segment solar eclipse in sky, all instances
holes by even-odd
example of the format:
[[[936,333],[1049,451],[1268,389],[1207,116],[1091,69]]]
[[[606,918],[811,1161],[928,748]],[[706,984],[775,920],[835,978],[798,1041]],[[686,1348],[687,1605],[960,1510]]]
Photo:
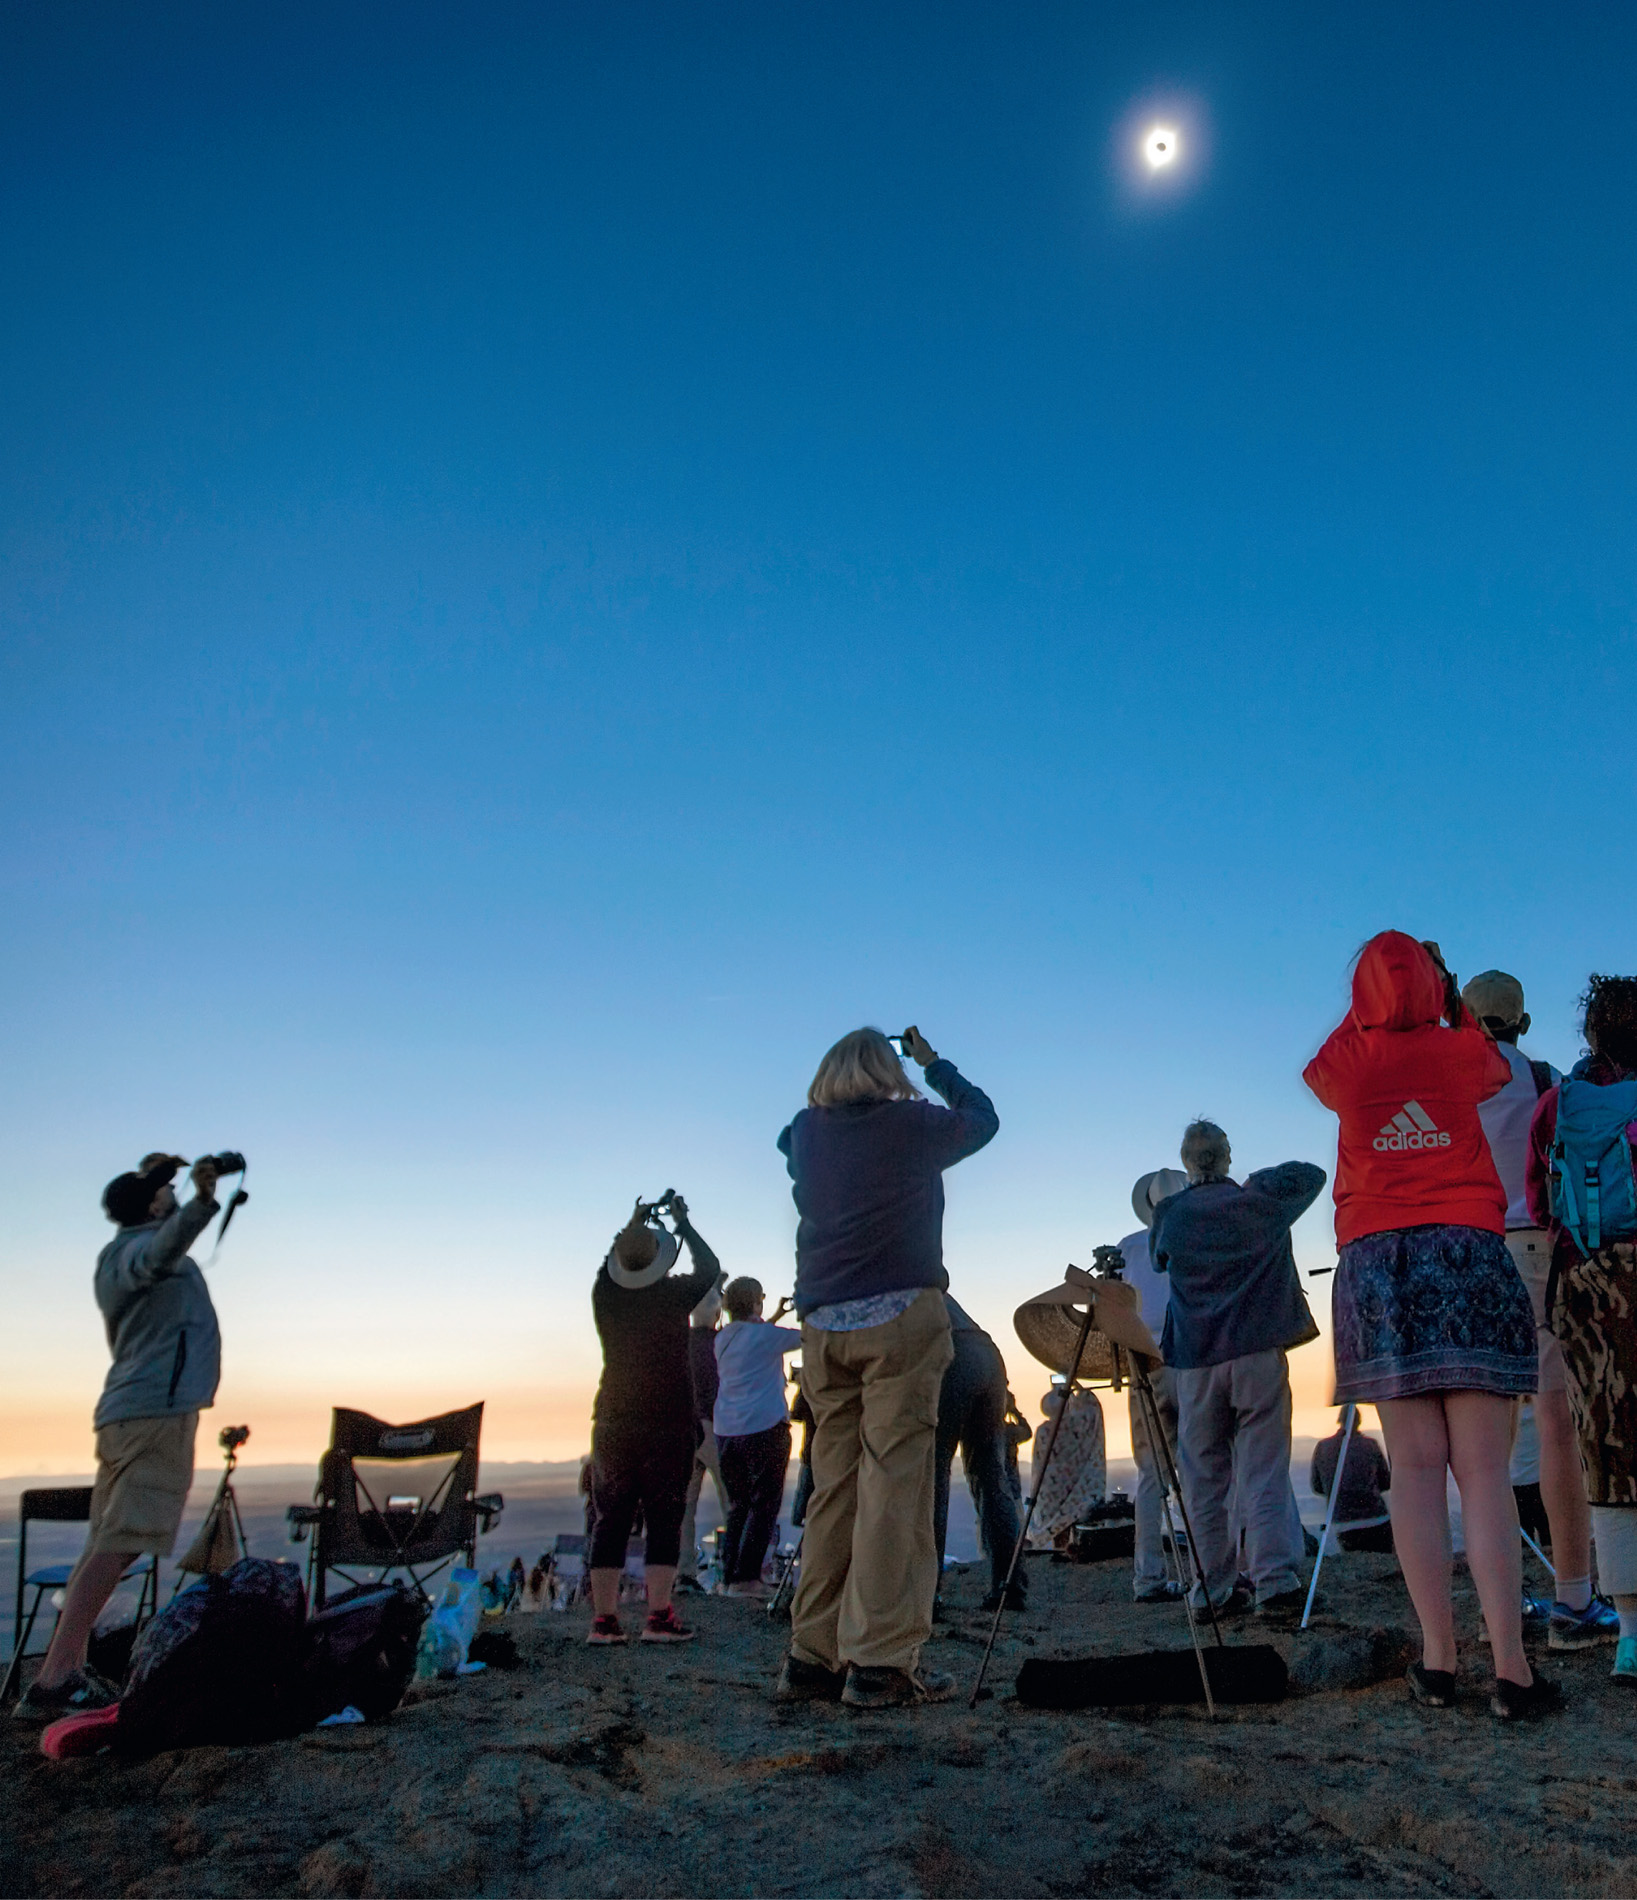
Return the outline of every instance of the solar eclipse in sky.
[[[1157,124],[1149,127],[1142,138],[1142,153],[1144,161],[1151,171],[1158,171],[1175,163],[1180,151],[1179,134],[1174,126]]]
[[[1212,140],[1208,113],[1202,99],[1180,90],[1157,87],[1132,100],[1111,127],[1113,167],[1121,202],[1133,214],[1152,213],[1182,202],[1202,181],[1208,168]]]

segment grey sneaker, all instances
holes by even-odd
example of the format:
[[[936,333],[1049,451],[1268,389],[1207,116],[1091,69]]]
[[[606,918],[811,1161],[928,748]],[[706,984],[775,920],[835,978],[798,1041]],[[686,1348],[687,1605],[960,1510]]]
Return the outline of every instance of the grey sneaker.
[[[12,1720],[42,1727],[68,1715],[80,1714],[110,1706],[119,1700],[119,1691],[91,1669],[75,1670],[57,1686],[48,1689],[37,1680],[25,1691],[12,1711]]]
[[[869,1709],[948,1701],[957,1693],[955,1679],[948,1673],[924,1667],[911,1672],[888,1666],[868,1666],[850,1665],[840,1700],[849,1706]]]

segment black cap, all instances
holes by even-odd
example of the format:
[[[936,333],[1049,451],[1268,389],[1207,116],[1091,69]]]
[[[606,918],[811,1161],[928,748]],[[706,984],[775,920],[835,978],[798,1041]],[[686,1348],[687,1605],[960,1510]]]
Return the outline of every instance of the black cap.
[[[168,1158],[144,1173],[129,1172],[116,1177],[103,1189],[102,1204],[108,1218],[121,1227],[145,1224],[152,1219],[151,1207],[155,1195],[175,1177],[179,1163]]]

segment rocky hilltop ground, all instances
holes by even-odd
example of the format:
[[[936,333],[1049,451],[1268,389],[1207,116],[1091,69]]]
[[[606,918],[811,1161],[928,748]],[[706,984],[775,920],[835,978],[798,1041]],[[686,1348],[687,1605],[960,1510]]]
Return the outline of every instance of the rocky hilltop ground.
[[[418,1689],[394,1719],[374,1728],[321,1731],[266,1749],[202,1749],[125,1767],[107,1758],[53,1766],[37,1754],[34,1734],[1,1721],[0,1891],[7,1895],[368,1895],[1631,1894],[1637,1887],[1637,1706],[1608,1682],[1609,1651],[1550,1660],[1573,1696],[1568,1713],[1543,1728],[1502,1729],[1479,1694],[1487,1669],[1469,1585],[1461,1601],[1472,1689],[1454,1712],[1419,1712],[1395,1675],[1410,1614],[1391,1558],[1349,1556],[1327,1567],[1324,1613],[1307,1636],[1280,1638],[1306,1691],[1280,1706],[1227,1713],[1213,1725],[1200,1709],[1049,1715],[1009,1699],[1018,1664],[1029,1655],[1108,1653],[1187,1640],[1180,1609],[1131,1606],[1125,1566],[1037,1565],[1033,1608],[1012,1622],[996,1656],[995,1700],[860,1717],[837,1706],[778,1708],[768,1698],[785,1635],[757,1606],[721,1600],[689,1603],[701,1637],[687,1648],[586,1649],[584,1613],[507,1619],[522,1655],[519,1669]],[[971,1682],[984,1632],[976,1570],[954,1580],[931,1658]]]

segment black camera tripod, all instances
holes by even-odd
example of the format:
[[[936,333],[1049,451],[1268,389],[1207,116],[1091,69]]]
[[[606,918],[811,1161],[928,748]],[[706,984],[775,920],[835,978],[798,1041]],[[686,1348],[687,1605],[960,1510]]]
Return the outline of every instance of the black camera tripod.
[[[173,1595],[181,1589],[184,1575],[219,1574],[250,1553],[232,1480],[239,1449],[250,1437],[249,1426],[224,1426],[217,1440],[225,1455],[224,1471],[210,1507],[196,1537],[178,1563]]]

